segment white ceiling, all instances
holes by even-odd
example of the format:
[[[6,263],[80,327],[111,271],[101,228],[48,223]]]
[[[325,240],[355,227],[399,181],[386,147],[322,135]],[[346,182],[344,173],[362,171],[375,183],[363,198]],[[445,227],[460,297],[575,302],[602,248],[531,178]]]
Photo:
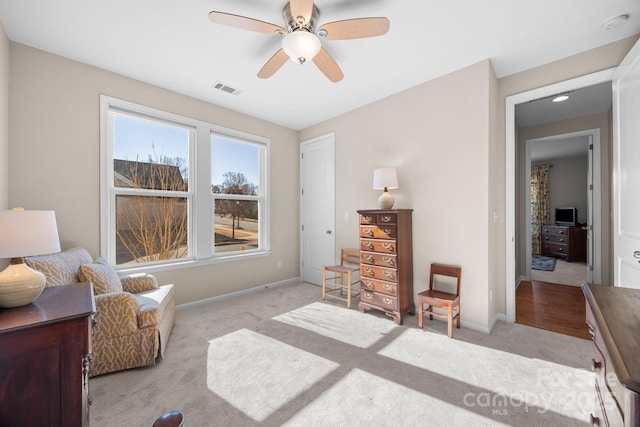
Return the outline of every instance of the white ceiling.
[[[0,0],[0,18],[10,39],[15,41],[197,98],[294,129],[301,129],[490,57],[498,78],[640,33],[640,0],[546,0],[530,1],[494,0],[315,0],[320,12],[319,23],[366,16],[387,16],[392,24],[386,36],[358,40],[338,41],[322,40],[324,47],[333,55],[345,74],[343,81],[331,84],[312,63],[301,66],[289,61],[271,79],[263,80],[256,77],[258,71],[280,46],[280,38],[213,24],[208,18],[208,11],[215,10],[247,16],[283,26],[281,11],[286,1],[260,0],[55,0]],[[608,31],[601,29],[602,22],[622,14],[631,15],[625,26]],[[241,95],[233,95],[211,88],[218,81],[239,89]]]
[[[612,103],[612,82],[610,81],[568,92],[561,93],[570,96],[566,101],[554,103],[553,100],[559,94],[517,105],[515,111],[516,117],[516,121],[521,128],[537,125],[545,123],[575,118],[608,111]]]
[[[588,156],[589,136],[580,136],[561,139],[556,139],[536,142],[531,145],[530,160],[534,162],[572,157]]]

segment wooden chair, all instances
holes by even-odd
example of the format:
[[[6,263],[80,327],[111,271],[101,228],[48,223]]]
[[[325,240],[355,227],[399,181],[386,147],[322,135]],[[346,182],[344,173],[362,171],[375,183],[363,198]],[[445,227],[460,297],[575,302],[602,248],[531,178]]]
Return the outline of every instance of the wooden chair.
[[[359,271],[360,257],[359,250],[355,249],[341,249],[341,265],[323,266],[322,281],[322,298],[324,301],[326,297],[336,298],[347,302],[347,307],[350,308],[352,298],[358,296],[360,291],[352,288],[360,282],[359,278],[354,281],[352,277],[352,273]],[[333,285],[334,289],[327,289],[327,284]],[[339,296],[330,293],[339,292]],[[331,277],[326,273],[333,274]]]
[[[448,337],[452,339],[452,327],[453,319],[456,318],[456,327],[460,329],[460,289],[461,269],[460,267],[437,264],[431,264],[429,284],[429,289],[418,294],[418,307],[419,311],[418,322],[419,329],[423,327],[423,314],[428,312],[430,321],[435,316],[448,319]],[[446,276],[456,278],[457,282],[455,294],[434,289],[434,276]],[[436,309],[446,309],[446,314],[433,310]]]

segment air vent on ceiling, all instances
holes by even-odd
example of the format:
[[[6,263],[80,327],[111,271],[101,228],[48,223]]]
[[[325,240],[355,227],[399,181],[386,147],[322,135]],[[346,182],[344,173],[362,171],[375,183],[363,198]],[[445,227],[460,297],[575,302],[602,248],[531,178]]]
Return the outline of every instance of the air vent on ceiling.
[[[216,89],[235,95],[239,95],[242,91],[238,89],[218,81],[211,86],[215,89]]]

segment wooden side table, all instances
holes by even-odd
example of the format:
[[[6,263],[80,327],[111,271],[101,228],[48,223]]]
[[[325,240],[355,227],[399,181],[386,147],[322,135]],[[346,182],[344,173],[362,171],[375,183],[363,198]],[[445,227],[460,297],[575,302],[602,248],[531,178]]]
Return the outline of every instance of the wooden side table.
[[[0,309],[0,394],[2,401],[0,408],[0,426],[32,426],[39,425],[73,427],[89,425],[88,392],[88,374],[90,369],[92,316],[96,311],[91,283],[80,283],[46,288],[34,303],[16,308]]]

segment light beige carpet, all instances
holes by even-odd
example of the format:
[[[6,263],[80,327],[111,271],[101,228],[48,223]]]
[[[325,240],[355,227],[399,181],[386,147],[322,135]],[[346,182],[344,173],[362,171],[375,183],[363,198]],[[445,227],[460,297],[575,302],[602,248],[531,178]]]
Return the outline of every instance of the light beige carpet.
[[[521,325],[498,322],[490,336],[462,328],[454,331],[454,340],[447,339],[445,322],[427,320],[424,330],[417,329],[416,317],[407,317],[403,326],[396,326],[392,320],[377,312],[360,313],[354,308],[349,310],[339,301],[319,302],[320,288],[309,284],[299,284],[279,287],[235,298],[177,311],[177,322],[163,360],[153,367],[130,370],[90,379],[92,426],[150,426],[160,414],[173,409],[183,411],[187,426],[423,426],[460,425],[563,426],[586,425],[593,405],[593,376],[588,370],[592,350],[590,342]]]

